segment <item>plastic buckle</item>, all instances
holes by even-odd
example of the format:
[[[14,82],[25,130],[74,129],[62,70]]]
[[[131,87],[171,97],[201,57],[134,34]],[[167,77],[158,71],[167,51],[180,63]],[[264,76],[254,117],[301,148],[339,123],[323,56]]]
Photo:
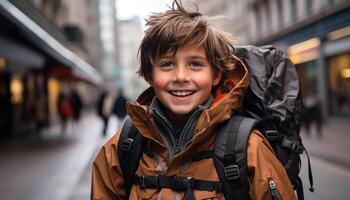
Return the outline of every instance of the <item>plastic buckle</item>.
[[[291,145],[292,152],[293,151],[297,153],[300,154],[303,152],[304,146],[301,144],[296,142],[292,142]]]
[[[240,177],[240,173],[238,165],[228,165],[230,166],[226,166],[224,169],[226,179],[230,181],[239,179]]]
[[[121,150],[126,152],[130,151],[134,140],[130,138],[125,138],[122,143],[121,146]]]
[[[265,134],[267,138],[268,139],[272,141],[274,141],[278,139],[280,134],[279,133],[278,131],[274,130],[267,130],[265,133]]]
[[[191,189],[193,189],[193,181],[192,177],[187,177],[185,180],[187,184],[187,186]]]
[[[138,177],[139,179],[139,187],[143,189],[146,187],[145,182],[145,177],[143,176]]]

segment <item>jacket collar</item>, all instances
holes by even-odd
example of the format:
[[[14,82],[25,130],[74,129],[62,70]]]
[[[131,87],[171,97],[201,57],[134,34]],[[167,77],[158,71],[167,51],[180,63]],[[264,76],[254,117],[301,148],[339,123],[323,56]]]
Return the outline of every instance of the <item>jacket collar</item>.
[[[164,106],[155,95],[148,109],[149,112],[151,116],[152,117],[156,116],[162,118],[162,120],[166,122],[166,123],[172,131],[172,132],[176,132],[176,128],[178,127],[173,127],[173,126],[168,119],[163,111],[165,110]],[[191,116],[195,113],[201,112],[206,109],[209,108],[213,101],[213,97],[211,94],[208,99],[201,105],[196,106],[191,113],[188,114],[187,119],[187,120],[191,118]]]
[[[197,106],[193,111],[186,116],[185,124],[181,125],[181,127],[176,127],[172,124],[163,111],[165,110],[164,105],[159,101],[157,97],[154,97],[151,104],[148,109],[153,123],[164,144],[168,147],[169,151],[170,159],[174,158],[175,155],[183,150],[191,140],[199,117],[203,110],[207,109],[211,105],[213,98],[211,94],[207,101],[202,104]]]

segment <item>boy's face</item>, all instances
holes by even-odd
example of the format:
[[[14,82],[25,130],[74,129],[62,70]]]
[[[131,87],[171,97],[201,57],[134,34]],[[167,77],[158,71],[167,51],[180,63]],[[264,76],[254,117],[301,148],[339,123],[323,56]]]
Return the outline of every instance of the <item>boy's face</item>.
[[[187,45],[185,47],[179,48],[175,54],[166,54],[155,59],[154,65],[152,71],[152,79],[150,83],[153,88],[158,99],[175,115],[184,115],[190,113],[196,106],[205,102],[208,98],[211,92],[212,86],[217,85],[220,81],[222,73],[220,70],[215,70],[210,64],[208,60],[203,46]]]

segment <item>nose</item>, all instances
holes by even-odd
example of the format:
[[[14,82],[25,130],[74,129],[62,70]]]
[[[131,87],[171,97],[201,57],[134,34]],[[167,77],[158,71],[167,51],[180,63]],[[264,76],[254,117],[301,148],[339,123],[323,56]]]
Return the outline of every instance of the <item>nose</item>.
[[[190,74],[189,70],[186,65],[182,64],[181,64],[176,67],[174,76],[174,80],[180,82],[189,81]]]

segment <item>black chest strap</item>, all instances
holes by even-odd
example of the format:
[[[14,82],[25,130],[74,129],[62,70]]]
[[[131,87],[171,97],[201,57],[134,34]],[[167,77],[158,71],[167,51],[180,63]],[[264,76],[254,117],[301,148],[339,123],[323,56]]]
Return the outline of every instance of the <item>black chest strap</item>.
[[[181,192],[185,192],[185,200],[193,200],[194,196],[192,191],[193,189],[198,190],[211,191],[215,191],[218,193],[222,193],[222,187],[220,182],[216,181],[199,180],[191,177],[177,176],[165,176],[160,175],[156,176],[135,176],[135,184],[140,186],[139,187],[143,189],[149,188],[147,189],[154,189],[169,188],[175,191]]]

